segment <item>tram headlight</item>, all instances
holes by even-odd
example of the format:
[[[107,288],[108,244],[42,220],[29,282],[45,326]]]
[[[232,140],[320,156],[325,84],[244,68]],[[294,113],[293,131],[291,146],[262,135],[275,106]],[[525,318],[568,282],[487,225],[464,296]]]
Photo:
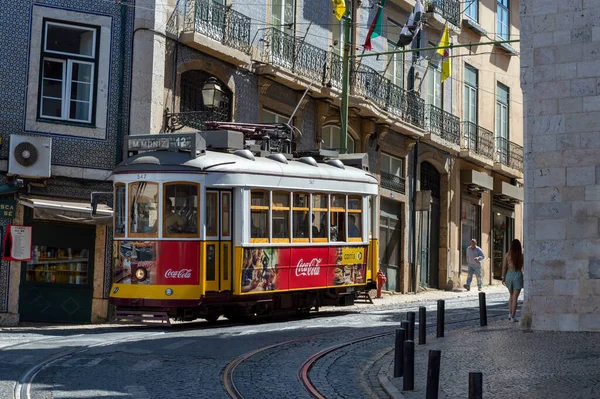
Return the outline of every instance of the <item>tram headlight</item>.
[[[167,296],[171,296],[173,294],[173,290],[171,288],[167,288],[165,291],[165,293]]]
[[[143,268],[138,268],[135,273],[136,279],[139,281],[143,281],[146,279],[147,275],[147,270]]]

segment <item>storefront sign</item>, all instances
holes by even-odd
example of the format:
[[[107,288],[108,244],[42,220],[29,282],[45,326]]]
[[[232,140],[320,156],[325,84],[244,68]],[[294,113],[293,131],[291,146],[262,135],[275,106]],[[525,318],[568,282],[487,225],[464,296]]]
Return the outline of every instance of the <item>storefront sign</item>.
[[[32,227],[28,226],[19,226],[7,225],[3,243],[3,255],[1,259],[11,261],[30,261],[32,257]]]
[[[15,200],[0,200],[0,218],[13,218],[15,217],[17,201]]]

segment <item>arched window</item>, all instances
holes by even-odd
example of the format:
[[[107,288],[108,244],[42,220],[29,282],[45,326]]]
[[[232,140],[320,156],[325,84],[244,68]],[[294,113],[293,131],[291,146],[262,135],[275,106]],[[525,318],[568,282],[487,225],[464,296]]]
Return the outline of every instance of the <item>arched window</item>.
[[[322,127],[321,134],[323,142],[323,148],[330,149],[341,149],[340,134],[341,131],[340,127],[333,125],[330,125]],[[348,131],[347,138],[347,149],[348,153],[355,153],[355,141]]]
[[[221,101],[217,108],[209,108],[204,105],[202,97],[202,90],[205,83],[213,76],[203,71],[197,70],[192,70],[182,73],[181,78],[180,103],[181,123],[186,126],[203,130],[205,121],[232,121],[231,113],[232,97],[232,93],[226,84],[216,79],[222,91]]]

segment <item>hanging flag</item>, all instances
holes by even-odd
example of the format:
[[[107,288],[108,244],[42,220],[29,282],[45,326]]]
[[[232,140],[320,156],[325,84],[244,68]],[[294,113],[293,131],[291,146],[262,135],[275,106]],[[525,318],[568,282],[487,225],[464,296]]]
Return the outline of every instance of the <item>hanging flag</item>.
[[[340,21],[346,12],[346,7],[345,0],[332,0],[333,4],[333,12],[335,16]]]
[[[366,38],[365,42],[363,46],[365,50],[372,50],[371,39],[376,37],[381,36],[383,23],[382,24],[383,16],[383,10],[386,0],[381,0],[379,5],[375,16],[371,24],[368,32]]]
[[[442,56],[442,69],[441,82],[444,82],[446,78],[451,77],[451,69],[450,48],[445,48],[443,49],[438,49],[436,53]],[[438,47],[446,46],[450,46],[449,27],[446,23],[445,29]]]
[[[408,22],[404,26],[400,33],[398,41],[395,47],[404,47],[412,43],[413,39],[417,36],[421,28],[421,16],[424,11],[424,7],[421,0],[417,0],[414,8],[412,12],[409,17]]]

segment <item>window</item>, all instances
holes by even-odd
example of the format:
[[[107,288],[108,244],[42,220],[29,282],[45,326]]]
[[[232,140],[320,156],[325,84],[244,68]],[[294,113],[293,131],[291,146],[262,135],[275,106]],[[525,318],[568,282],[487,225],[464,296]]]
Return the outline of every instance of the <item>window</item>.
[[[499,159],[500,162],[507,163],[508,159],[508,141],[509,137],[508,124],[509,100],[509,88],[497,82],[496,105],[495,132],[496,140],[496,146]]]
[[[273,192],[272,196],[273,200],[272,209],[272,216],[273,242],[290,242],[290,192]]]
[[[509,0],[497,0],[497,31],[496,33],[497,37],[503,40],[509,40]]]
[[[269,214],[270,192],[257,190],[251,190],[251,204],[250,208],[251,212],[251,242],[260,242],[264,243],[269,241]]]
[[[312,242],[327,242],[329,234],[328,233],[329,226],[328,221],[328,194],[312,194],[312,211],[314,216],[312,228]]]
[[[359,242],[363,241],[362,236],[362,197],[356,196],[348,196],[348,241],[355,241]]]
[[[322,139],[324,143],[323,146],[328,149],[341,149],[340,140],[341,129],[337,126],[330,125],[328,126],[324,126],[321,131],[322,135]],[[347,153],[355,153],[355,141],[348,131],[347,138]]]
[[[60,284],[72,284],[81,285],[88,284],[88,269],[89,253],[88,249],[67,248],[63,248],[34,245],[32,248],[32,260],[27,263],[26,278],[27,281]]]
[[[389,55],[390,59],[386,60],[390,63],[386,62],[387,68],[384,75],[394,84],[400,87],[404,87],[404,83],[403,79],[404,75],[404,53],[395,54]],[[402,27],[401,25],[390,19],[388,19],[388,24],[386,28],[387,46],[389,51],[396,49],[397,42],[399,38]]]
[[[465,64],[464,81],[464,93],[463,98],[464,102],[463,111],[463,119],[465,122],[465,136],[466,144],[469,149],[476,149],[477,143],[477,126],[478,120],[477,109],[477,105],[478,70],[467,64]]]
[[[198,237],[199,230],[198,227],[199,223],[198,219],[199,199],[199,186],[196,184],[176,183],[164,184],[163,223],[163,237]]]
[[[222,216],[222,228],[221,235],[224,237],[230,237],[231,233],[230,229],[231,223],[230,217],[231,207],[231,193],[227,192],[223,192],[221,195],[222,203],[222,210],[221,208]]]
[[[206,191],[206,235],[210,237],[217,237],[219,228],[218,225],[219,224],[218,217],[218,192],[210,192]]]
[[[311,219],[310,221],[309,214],[310,198],[309,194],[303,193],[293,193],[293,242],[309,242]],[[316,235],[314,233],[315,226],[313,226],[313,234],[314,236],[318,235],[318,228]],[[312,223],[314,223],[314,213],[312,217],[313,218]]]
[[[293,36],[295,31],[294,27],[295,17],[295,9],[296,5],[294,0],[273,0],[271,3],[271,22],[273,27]]]
[[[289,116],[285,116],[274,112],[263,108],[262,110],[261,108],[261,119],[260,117],[261,123],[283,123],[287,124],[289,120]]]
[[[470,246],[470,242],[473,238],[477,240],[479,247],[480,245],[481,227],[481,207],[477,204],[467,201],[462,201],[461,218],[461,237],[462,261],[463,271],[468,269],[468,263],[466,250]]]
[[[130,237],[156,237],[158,230],[158,183],[134,182],[129,185],[129,200],[130,223],[129,227]]]
[[[39,117],[41,118],[93,124],[93,108],[95,76],[97,65],[97,28],[72,25],[44,20],[43,40],[39,102]]]
[[[346,195],[331,195],[331,205],[330,210],[331,214],[330,227],[330,241],[334,242],[337,241],[346,241]]]
[[[114,215],[115,237],[125,237],[126,213],[126,186],[123,184],[115,184],[115,210]]]
[[[404,171],[403,160],[387,154],[381,153],[381,171],[387,173],[400,177],[404,177]]]
[[[429,69],[427,73],[427,103],[436,107],[442,109],[442,92],[441,71],[438,65],[430,62],[429,65]]]
[[[478,22],[478,4],[479,0],[466,0],[465,16],[469,17],[471,19],[476,22]]]

